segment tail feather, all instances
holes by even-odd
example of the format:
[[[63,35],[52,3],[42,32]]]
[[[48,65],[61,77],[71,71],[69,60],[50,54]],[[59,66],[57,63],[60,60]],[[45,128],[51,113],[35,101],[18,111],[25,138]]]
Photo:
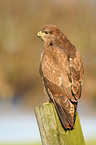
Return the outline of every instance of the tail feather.
[[[57,112],[62,124],[65,128],[66,129],[70,129],[74,128],[75,121],[76,117],[76,113],[77,103],[75,103],[77,102],[73,103],[68,99],[67,103],[64,104],[64,101],[63,104],[59,101],[60,102],[56,101],[57,99],[53,101],[56,108]]]
[[[77,103],[78,102],[71,102],[68,97],[65,96],[65,97],[61,95],[61,97],[58,93],[57,95],[55,94],[53,95],[49,89],[46,89],[46,90],[50,99],[52,100],[54,104],[59,117],[62,124],[65,129],[70,129],[74,128],[75,121],[76,117]],[[46,88],[46,86],[44,87]]]
[[[62,125],[66,128],[68,128],[68,122],[66,118],[67,118],[66,114],[62,107],[57,103],[55,101],[55,106],[58,114],[60,118]]]

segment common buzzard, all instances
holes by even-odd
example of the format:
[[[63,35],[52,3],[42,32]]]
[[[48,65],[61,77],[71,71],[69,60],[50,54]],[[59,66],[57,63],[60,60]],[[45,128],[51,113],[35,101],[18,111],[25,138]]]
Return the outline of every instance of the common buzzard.
[[[44,85],[45,88],[50,99],[54,104],[62,124],[65,129],[70,129],[74,128],[75,121],[76,117],[76,113],[78,100],[81,96],[82,84],[82,78],[84,71],[83,66],[83,62],[81,56],[79,52],[71,43],[61,31],[54,25],[44,25],[37,34],[37,36],[41,38],[44,42],[44,50],[41,56],[40,67],[39,69],[41,78],[42,78]]]

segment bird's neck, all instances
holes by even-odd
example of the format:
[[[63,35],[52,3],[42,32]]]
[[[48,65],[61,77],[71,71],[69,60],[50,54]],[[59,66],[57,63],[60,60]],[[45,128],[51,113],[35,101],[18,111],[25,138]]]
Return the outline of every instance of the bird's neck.
[[[48,49],[49,46],[52,45],[51,41],[45,41],[44,44],[44,50]]]
[[[74,58],[75,56],[76,49],[68,39],[64,36],[65,37],[60,38],[55,40],[55,38],[53,41],[51,40],[48,41],[48,40],[44,42],[44,50],[46,50],[50,48],[49,46],[54,45],[54,46],[58,46],[63,49],[66,53],[67,55],[68,53],[69,57]]]

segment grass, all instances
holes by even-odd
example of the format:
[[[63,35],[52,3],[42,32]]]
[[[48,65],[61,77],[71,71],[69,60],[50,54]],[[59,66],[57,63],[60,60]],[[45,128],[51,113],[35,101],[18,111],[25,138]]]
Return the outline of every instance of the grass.
[[[43,145],[41,143],[37,142],[38,143],[35,142],[33,143],[0,143],[0,145]],[[96,140],[90,140],[86,142],[86,145],[96,145]]]
[[[86,142],[86,145],[96,145],[96,140],[90,140]]]

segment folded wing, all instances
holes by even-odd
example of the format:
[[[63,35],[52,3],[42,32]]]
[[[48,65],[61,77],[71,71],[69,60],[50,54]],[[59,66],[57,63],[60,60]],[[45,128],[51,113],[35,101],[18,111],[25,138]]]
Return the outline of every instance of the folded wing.
[[[42,77],[44,84],[45,87],[48,94],[48,95],[53,102],[56,108],[57,112],[59,116],[63,126],[67,129],[69,128],[70,129],[74,127],[75,120],[76,114],[77,102],[81,95],[81,91],[83,68],[82,58],[81,58],[79,53],[77,50],[74,59],[70,58],[70,57],[63,49],[56,46],[50,46],[50,48],[45,51],[42,58],[40,65],[40,74]]]

